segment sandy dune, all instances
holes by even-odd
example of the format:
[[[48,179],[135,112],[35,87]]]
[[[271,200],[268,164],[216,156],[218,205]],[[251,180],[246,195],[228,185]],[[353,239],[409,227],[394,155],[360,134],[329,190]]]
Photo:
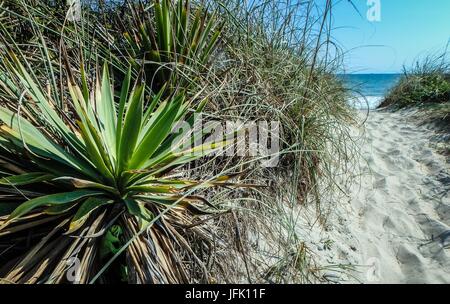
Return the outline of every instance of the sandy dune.
[[[444,157],[436,153],[430,144],[429,139],[433,132],[425,127],[419,127],[410,120],[408,113],[394,113],[373,111],[369,116],[365,126],[365,139],[362,145],[363,160],[361,165],[363,172],[360,180],[348,189],[349,203],[346,214],[341,213],[336,238],[351,244],[350,260],[366,267],[356,275],[360,281],[370,283],[450,283],[450,173],[449,166]]]
[[[322,265],[329,264],[325,275],[329,280],[338,282],[387,283],[450,283],[450,165],[443,156],[436,153],[430,140],[434,134],[432,130],[417,126],[408,113],[394,113],[374,111],[369,116],[364,126],[355,132],[361,147],[360,176],[349,186],[340,185],[347,194],[346,199],[340,199],[339,207],[336,209],[336,199],[331,200],[331,211],[326,229],[318,229],[316,225],[304,235]],[[352,276],[347,276],[348,271],[341,272],[342,265],[351,265]]]
[[[358,213],[358,222],[351,229],[358,242],[362,261],[370,261],[373,266],[362,280],[367,281],[418,283],[450,283],[450,180],[449,167],[444,157],[436,153],[430,145],[429,138],[433,132],[423,127],[419,127],[408,120],[408,115],[404,113],[371,112],[366,123],[366,142],[362,149],[363,157],[367,163],[363,164],[364,170],[360,185],[354,185],[351,190],[351,208]]]

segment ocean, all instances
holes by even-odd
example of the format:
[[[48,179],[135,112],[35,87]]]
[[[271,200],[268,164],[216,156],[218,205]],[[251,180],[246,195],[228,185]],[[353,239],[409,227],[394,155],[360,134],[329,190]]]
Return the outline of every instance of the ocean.
[[[355,92],[354,97],[350,102],[354,107],[360,109],[373,109],[377,108],[382,101],[384,97],[393,86],[398,82],[402,75],[403,74],[342,74],[337,76],[344,80],[344,82],[347,88]]]

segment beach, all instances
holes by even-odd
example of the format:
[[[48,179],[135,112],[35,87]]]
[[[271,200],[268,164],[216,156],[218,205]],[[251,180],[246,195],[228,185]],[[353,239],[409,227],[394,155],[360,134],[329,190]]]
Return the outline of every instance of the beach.
[[[320,248],[320,254],[329,264],[355,266],[351,276],[346,279],[350,282],[375,283],[450,283],[450,173],[448,161],[434,150],[430,140],[434,131],[424,126],[420,127],[415,124],[408,112],[388,112],[372,110],[368,116],[364,125],[355,130],[355,139],[360,142],[361,151],[360,166],[360,174],[351,185],[346,187],[347,198],[341,202],[343,206],[330,214],[331,228],[321,234],[320,238],[332,240],[333,245],[327,250]],[[360,111],[361,120],[365,120],[367,113]]]
[[[242,1],[149,0],[145,1],[44,1],[0,0],[0,284],[193,285],[177,295],[181,301],[259,300],[279,299],[271,286],[281,284],[321,284],[450,283],[450,45],[448,27],[450,1],[346,1]],[[253,288],[215,287],[223,284],[252,284]],[[212,288],[193,288],[199,284],[212,284]],[[336,292],[327,293],[335,300]]]

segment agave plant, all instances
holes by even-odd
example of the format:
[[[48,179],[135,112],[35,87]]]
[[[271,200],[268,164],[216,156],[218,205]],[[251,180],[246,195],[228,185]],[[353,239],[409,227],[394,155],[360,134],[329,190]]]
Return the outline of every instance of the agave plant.
[[[188,238],[195,234],[202,250],[208,247],[208,235],[199,227],[188,229],[196,216],[219,211],[204,198],[194,194],[196,189],[228,185],[229,176],[204,181],[181,179],[178,168],[227,144],[223,141],[184,148],[186,142],[193,142],[191,133],[180,136],[171,133],[173,126],[187,117],[190,103],[181,92],[164,99],[162,91],[152,96],[146,96],[145,84],[132,84],[131,71],[127,73],[119,94],[114,93],[107,65],[99,72],[92,90],[87,87],[89,82],[83,72],[79,86],[67,67],[67,86],[69,94],[59,94],[64,103],[64,108],[60,108],[23,61],[10,51],[0,67],[0,199],[0,249],[6,249],[0,256],[0,276],[3,282],[24,283],[43,282],[56,283],[70,281],[84,283],[96,281],[106,282],[112,278],[121,278],[129,282],[152,283],[169,283],[190,282],[192,277],[189,272],[200,270],[204,281],[208,281],[208,274],[200,259],[189,245]],[[188,256],[198,267],[186,267],[185,260]],[[76,266],[77,275],[67,277],[67,270]]]
[[[178,72],[183,75],[176,78],[174,85],[180,85],[179,81],[184,81],[183,87],[188,80],[192,81],[192,77],[197,77],[199,73],[205,71],[208,61],[218,42],[221,32],[222,26],[216,14],[209,12],[201,6],[197,7],[192,6],[189,0],[180,0],[176,1],[166,0],[153,0],[147,8],[141,6],[131,8],[133,12],[130,24],[124,31],[124,36],[128,44],[127,52],[131,63],[136,67],[145,66],[146,75],[148,75],[148,83],[151,83],[153,88],[159,88]]]

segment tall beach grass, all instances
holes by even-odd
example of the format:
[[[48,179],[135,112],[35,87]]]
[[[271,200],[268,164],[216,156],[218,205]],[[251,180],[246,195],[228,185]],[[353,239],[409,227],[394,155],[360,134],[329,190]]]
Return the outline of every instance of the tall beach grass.
[[[184,282],[259,282],[292,283],[326,281],[321,270],[327,265],[318,265],[302,237],[302,228],[298,224],[299,208],[312,206],[316,212],[312,221],[325,226],[330,206],[322,203],[323,198],[338,190],[335,181],[355,155],[349,131],[355,117],[346,102],[348,94],[334,74],[343,60],[331,36],[333,1],[320,6],[313,1],[167,1],[83,1],[80,21],[67,19],[67,8],[62,1],[40,1],[2,0],[0,7],[0,30],[2,34],[0,58],[0,103],[6,110],[1,125],[11,127],[9,119],[16,115],[56,146],[59,153],[81,156],[83,163],[94,172],[106,172],[101,197],[109,198],[94,212],[88,212],[81,223],[84,233],[67,236],[67,230],[77,213],[71,208],[59,210],[57,214],[38,208],[24,218],[24,222],[10,224],[14,210],[30,199],[43,197],[64,191],[74,193],[80,182],[70,185],[59,181],[80,177],[71,171],[58,170],[41,164],[42,158],[50,156],[34,146],[32,139],[21,136],[19,123],[13,149],[7,141],[12,138],[3,134],[0,161],[3,183],[1,189],[0,245],[2,265],[0,271],[2,282],[58,283],[67,281],[67,259],[75,256],[80,259],[83,271],[81,282],[177,283]],[[186,158],[157,174],[169,188],[143,185],[118,186],[119,195],[109,196],[123,180],[114,176],[109,184],[108,168],[115,163],[101,150],[114,142],[105,137],[96,138],[95,127],[88,120],[99,121],[99,133],[106,132],[100,125],[109,123],[105,113],[95,108],[81,129],[72,122],[83,117],[84,110],[77,106],[70,91],[80,91],[78,98],[88,100],[103,90],[99,82],[115,91],[110,108],[117,108],[117,121],[122,121],[130,137],[146,138],[144,126],[139,136],[126,126],[128,112],[136,104],[152,116],[157,117],[157,106],[168,113],[175,113],[174,106],[163,107],[166,101],[184,109],[187,118],[195,111],[210,121],[279,121],[282,128],[278,167],[266,168],[254,157],[207,155],[197,159]],[[132,181],[154,178],[150,169],[138,166],[137,156],[143,153],[138,148],[127,152],[134,170]],[[142,103],[121,103],[122,89],[128,81],[131,95],[142,96]],[[35,175],[27,176],[27,182],[6,183],[31,173],[29,167],[57,177],[50,179]],[[156,153],[164,153],[165,140],[170,141],[170,135],[155,143]],[[43,116],[39,103],[51,103],[48,116]],[[91,154],[84,156],[85,144],[92,138]],[[124,198],[123,193],[134,194],[136,205]],[[83,182],[88,190],[98,189],[98,185]],[[144,116],[130,114],[130,124],[134,118],[146,121]],[[170,204],[160,202],[155,195],[164,195]],[[150,202],[142,203],[144,192]],[[78,200],[66,201],[73,207]],[[129,172],[114,170],[128,177]],[[98,157],[98,163],[92,163],[93,156]]]

